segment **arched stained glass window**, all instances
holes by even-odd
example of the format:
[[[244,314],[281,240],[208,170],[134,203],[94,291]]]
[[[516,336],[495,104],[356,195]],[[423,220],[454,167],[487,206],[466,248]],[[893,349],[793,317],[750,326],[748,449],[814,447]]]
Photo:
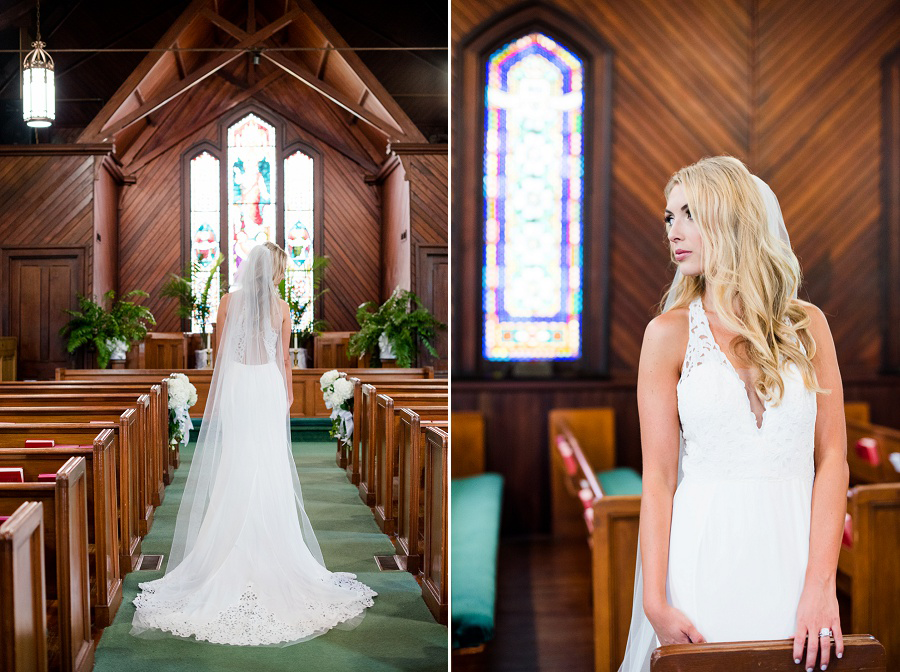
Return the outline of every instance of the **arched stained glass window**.
[[[488,360],[576,360],[582,355],[583,218],[584,150],[583,62],[575,54],[543,33],[535,32],[511,41],[489,55],[486,65],[483,192],[484,196],[483,319],[483,357]]]
[[[191,273],[192,288],[195,295],[199,295],[203,292],[213,266],[221,253],[219,242],[220,220],[220,161],[205,150],[190,160],[190,217],[191,265],[200,267],[199,273]],[[219,302],[219,270],[216,268],[215,275],[211,283],[208,298],[211,307],[210,316],[215,317]],[[192,332],[201,332],[201,325],[194,316],[191,325]],[[206,322],[206,332],[212,332],[211,319]]]
[[[276,193],[276,147],[275,128],[251,112],[230,127],[227,132],[228,200],[229,285],[233,283],[240,264],[254,246],[267,241],[276,241]]]
[[[313,296],[312,275],[313,248],[315,224],[314,158],[298,150],[289,155],[284,162],[285,199],[284,232],[285,249],[288,255],[288,264],[286,274],[286,287],[301,304],[307,304]],[[307,327],[313,319],[312,310],[306,310],[300,322],[294,327]]]

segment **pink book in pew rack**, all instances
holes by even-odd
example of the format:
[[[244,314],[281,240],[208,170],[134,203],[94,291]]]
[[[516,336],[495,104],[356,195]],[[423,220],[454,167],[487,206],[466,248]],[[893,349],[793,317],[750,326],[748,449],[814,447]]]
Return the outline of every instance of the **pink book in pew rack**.
[[[56,482],[56,473],[44,473],[38,475],[38,482]]]
[[[25,441],[25,447],[55,447],[55,441],[51,439],[30,439]]]
[[[0,467],[0,483],[24,483],[24,475],[23,468],[19,467]]]

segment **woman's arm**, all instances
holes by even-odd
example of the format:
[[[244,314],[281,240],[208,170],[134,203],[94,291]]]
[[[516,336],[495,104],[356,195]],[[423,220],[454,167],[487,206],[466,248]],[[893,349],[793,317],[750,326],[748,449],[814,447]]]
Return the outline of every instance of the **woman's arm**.
[[[216,317],[217,341],[217,346],[220,350],[225,341],[224,338],[227,313],[227,309],[230,299],[230,294],[225,294],[221,298]]]
[[[809,639],[806,669],[814,667],[819,641],[818,633],[822,627],[833,629],[836,655],[842,658],[843,646],[836,593],[836,573],[846,507],[849,472],[846,456],[847,439],[842,384],[832,336],[826,318],[820,309],[810,304],[804,304],[811,320],[810,331],[816,343],[816,353],[812,360],[819,385],[831,393],[817,395],[817,413],[815,429],[815,478],[813,487],[809,555],[803,591],[798,607],[796,632],[794,638],[794,660],[800,660],[805,639]],[[823,647],[821,664],[827,666],[830,654],[830,647]]]
[[[290,339],[292,323],[289,306],[286,302],[281,301],[282,323],[281,335],[282,343],[284,374],[289,413],[290,408],[293,403],[292,371],[290,351]]]
[[[643,608],[660,640],[661,645],[705,641],[683,613],[669,605],[666,598],[666,582],[673,499],[677,483],[679,440],[679,424],[676,389],[688,331],[686,311],[672,311],[656,317],[646,328],[640,356],[637,390],[643,461],[640,531],[643,583]]]

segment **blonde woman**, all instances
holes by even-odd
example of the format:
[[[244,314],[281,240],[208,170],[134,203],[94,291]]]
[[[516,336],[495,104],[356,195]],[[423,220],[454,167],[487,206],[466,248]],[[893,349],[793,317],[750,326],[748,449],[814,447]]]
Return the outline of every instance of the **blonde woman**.
[[[724,156],[704,159],[675,173],[666,187],[665,231],[677,271],[661,312],[646,328],[640,359],[637,390],[643,454],[643,493],[634,607],[623,671],[649,670],[649,656],[656,646],[693,642],[793,638],[793,661],[812,671],[818,656],[820,669],[826,669],[832,654],[842,657],[843,645],[836,594],[836,570],[846,504],[848,477],[842,385],[830,330],[821,309],[796,297],[801,278],[799,264],[790,247],[777,199],[767,185],[735,158]]]
[[[282,646],[308,640],[336,626],[348,627],[358,624],[367,607],[372,606],[375,592],[349,574],[328,572],[307,515],[291,450],[289,407],[292,400],[288,343],[292,324],[287,304],[279,298],[276,287],[285,274],[286,252],[271,242],[254,247],[239,267],[235,290],[223,298],[219,310],[220,342],[203,421],[178,513],[171,551],[163,578],[139,584],[132,634],[153,636],[159,632],[222,644]]]

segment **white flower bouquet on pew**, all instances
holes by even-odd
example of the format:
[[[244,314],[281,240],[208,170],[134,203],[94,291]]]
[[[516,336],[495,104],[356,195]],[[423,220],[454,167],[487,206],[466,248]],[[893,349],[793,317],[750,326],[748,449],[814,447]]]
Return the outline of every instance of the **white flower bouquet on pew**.
[[[197,390],[185,374],[177,373],[172,373],[168,379],[169,437],[171,443],[187,443],[191,426],[191,419],[188,411],[197,401]]]
[[[332,425],[330,436],[338,439],[348,445],[352,445],[353,425],[353,399],[354,385],[346,378],[346,374],[335,370],[329,370],[320,377],[320,383],[326,407],[332,410],[331,415]]]

